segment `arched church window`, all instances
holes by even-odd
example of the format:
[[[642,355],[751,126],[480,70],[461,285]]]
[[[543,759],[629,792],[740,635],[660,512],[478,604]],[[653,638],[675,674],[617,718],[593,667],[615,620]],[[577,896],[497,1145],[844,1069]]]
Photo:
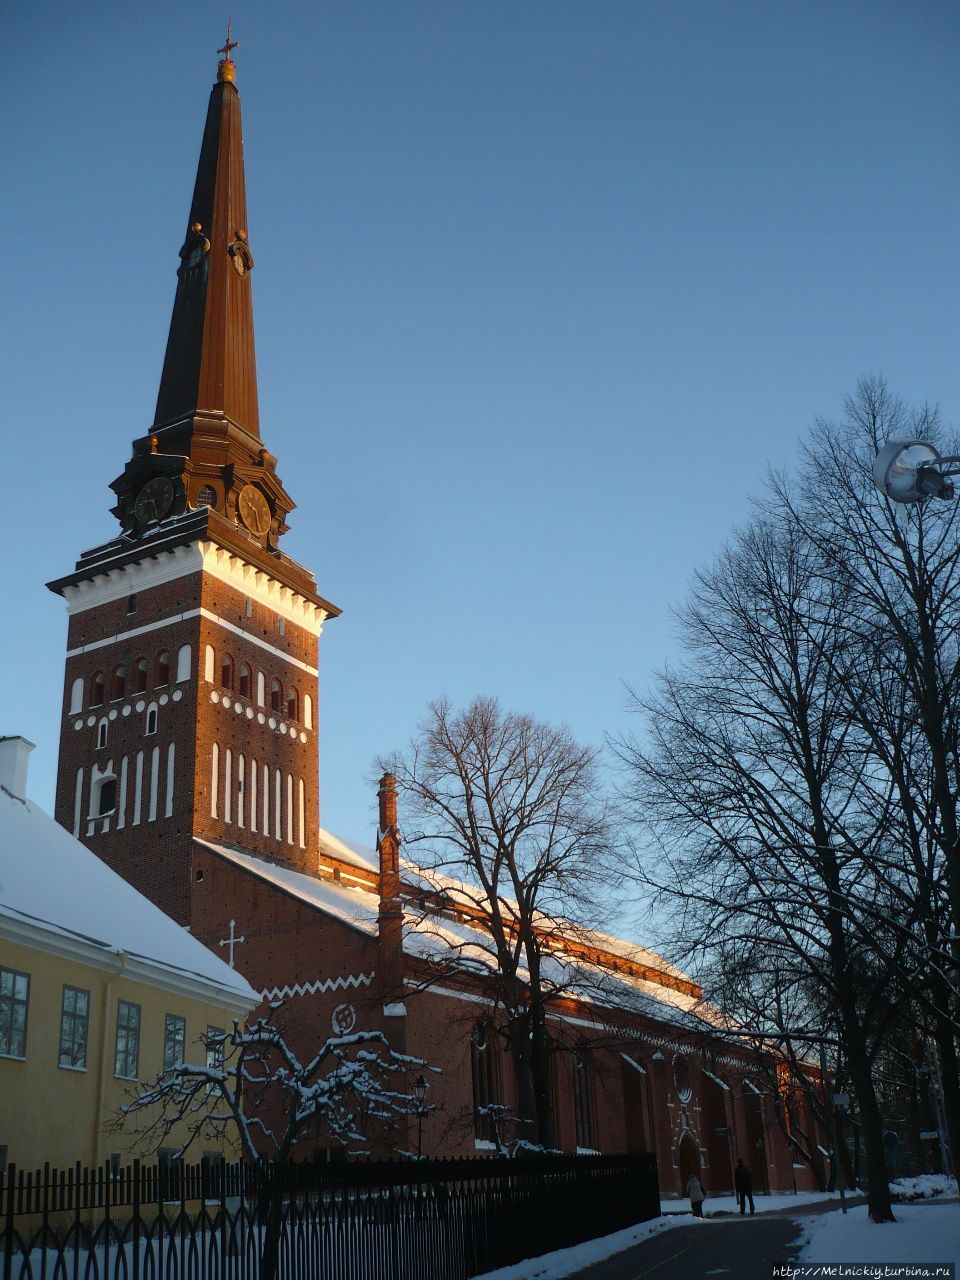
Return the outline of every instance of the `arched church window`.
[[[295,686],[291,686],[287,689],[286,696],[286,716],[288,720],[298,722],[300,718],[299,701],[299,693]]]
[[[265,704],[265,678],[262,671],[258,671],[257,676],[257,690],[256,699],[258,706],[263,707]]]
[[[241,663],[239,668],[238,679],[238,692],[241,698],[248,699],[251,697],[251,684],[252,680],[251,669],[247,663]]]
[[[204,680],[209,683],[214,683],[215,667],[215,653],[212,645],[207,644],[204,649]]]
[[[313,730],[313,703],[310,694],[304,694],[304,725],[307,730]]]
[[[674,1084],[681,1102],[685,1103],[689,1101],[693,1092],[690,1080],[688,1059],[684,1054],[677,1054],[674,1059],[673,1068]]]
[[[501,1102],[499,1062],[495,1037],[487,1023],[480,1021],[475,1024],[471,1037],[471,1058],[475,1137],[482,1142],[496,1142],[496,1118],[491,1109]]]
[[[576,1140],[578,1149],[595,1150],[595,1121],[592,1074],[590,1064],[586,1053],[577,1049],[574,1054],[574,1096],[576,1127]]]
[[[197,498],[197,508],[216,506],[216,490],[211,486],[205,485],[198,491]]]
[[[117,700],[121,699],[125,696],[126,686],[126,668],[122,664],[114,668],[111,679],[111,690],[110,692],[111,700]]]
[[[89,705],[92,707],[102,705],[105,698],[105,679],[103,671],[96,671],[90,679],[90,690]]]
[[[106,718],[102,718],[97,727],[97,750],[105,748],[107,744],[108,726],[108,722]]]
[[[74,679],[72,683],[69,707],[69,713],[74,714],[82,710],[83,704],[84,681],[82,676]]]
[[[155,685],[159,687],[168,685],[170,676],[170,665],[169,652],[165,650],[157,654],[155,669]]]
[[[146,719],[145,735],[152,735],[157,732],[158,718],[158,709],[157,704],[153,703],[147,708]]]
[[[234,665],[232,657],[228,654],[224,653],[221,658],[220,679],[220,684],[223,689],[232,690],[234,681]]]
[[[278,679],[273,678],[271,682],[270,703],[270,707],[272,711],[278,714],[282,713],[282,687]]]
[[[134,691],[138,693],[146,692],[148,684],[148,664],[145,656],[138,659],[135,670]]]

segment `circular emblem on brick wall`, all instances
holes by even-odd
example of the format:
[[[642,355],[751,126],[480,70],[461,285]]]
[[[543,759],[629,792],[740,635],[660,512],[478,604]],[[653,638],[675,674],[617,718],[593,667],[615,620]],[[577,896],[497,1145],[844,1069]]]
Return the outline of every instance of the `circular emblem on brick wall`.
[[[335,1035],[341,1036],[349,1034],[355,1026],[357,1021],[357,1015],[354,1006],[349,1003],[340,1003],[335,1007],[331,1016],[331,1028]]]

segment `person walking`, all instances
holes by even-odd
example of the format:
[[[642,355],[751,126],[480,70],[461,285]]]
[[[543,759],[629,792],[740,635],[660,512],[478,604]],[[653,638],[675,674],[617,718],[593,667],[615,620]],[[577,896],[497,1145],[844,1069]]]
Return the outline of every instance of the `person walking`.
[[[705,1198],[705,1193],[697,1173],[692,1173],[688,1179],[686,1186],[686,1190],[691,1202],[691,1209],[694,1216],[703,1218],[703,1202]]]
[[[755,1213],[755,1208],[752,1190],[752,1174],[749,1168],[743,1164],[742,1159],[738,1159],[735,1169],[735,1188],[740,1214],[744,1216],[747,1202],[749,1200],[751,1214]]]

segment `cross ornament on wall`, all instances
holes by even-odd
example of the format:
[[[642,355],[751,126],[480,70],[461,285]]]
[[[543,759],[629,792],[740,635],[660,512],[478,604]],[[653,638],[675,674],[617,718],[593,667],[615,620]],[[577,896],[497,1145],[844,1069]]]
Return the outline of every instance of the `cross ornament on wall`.
[[[228,938],[219,941],[219,947],[229,946],[229,956],[228,963],[231,968],[235,968],[234,953],[235,946],[247,941],[243,935],[236,936],[235,931],[235,920],[231,919],[229,923],[230,926]]]

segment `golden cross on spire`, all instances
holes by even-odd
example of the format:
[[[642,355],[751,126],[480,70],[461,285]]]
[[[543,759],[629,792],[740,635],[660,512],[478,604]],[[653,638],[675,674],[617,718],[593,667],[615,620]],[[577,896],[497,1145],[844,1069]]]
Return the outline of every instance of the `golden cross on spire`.
[[[224,55],[224,60],[229,61],[232,50],[238,47],[238,42],[232,42],[230,38],[232,19],[228,20],[225,46],[218,50],[217,52]]]

